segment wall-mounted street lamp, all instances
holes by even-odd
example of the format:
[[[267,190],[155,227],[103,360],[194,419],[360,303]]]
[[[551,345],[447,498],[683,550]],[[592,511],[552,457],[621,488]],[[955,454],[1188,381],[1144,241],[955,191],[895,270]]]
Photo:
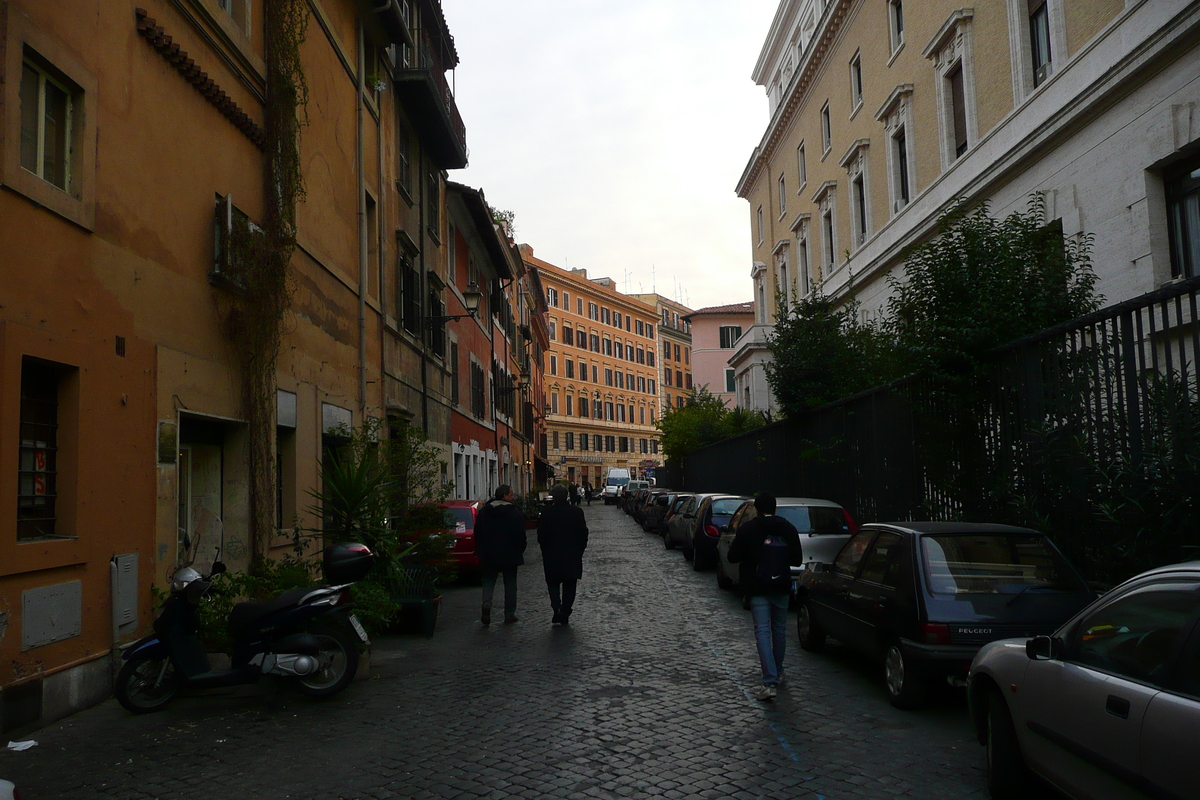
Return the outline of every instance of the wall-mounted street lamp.
[[[518,376],[517,380],[512,386],[504,387],[497,387],[495,390],[498,395],[507,395],[516,392],[521,391],[527,387],[527,378],[524,374]]]
[[[467,309],[467,314],[449,315],[435,315],[428,317],[428,323],[433,324],[443,324],[450,321],[477,316],[483,296],[483,294],[475,282],[470,282],[463,292],[464,305]]]

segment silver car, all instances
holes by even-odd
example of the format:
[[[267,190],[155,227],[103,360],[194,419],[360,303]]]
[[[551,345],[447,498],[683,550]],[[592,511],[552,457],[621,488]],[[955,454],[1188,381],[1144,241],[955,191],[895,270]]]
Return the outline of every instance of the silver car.
[[[980,741],[987,749],[987,779],[992,798],[1024,798],[1032,771],[1075,799],[1116,800],[1123,798],[1195,798],[1200,796],[1200,601],[1200,560],[1150,570],[1115,588],[1083,609],[1051,636],[996,641],[983,647],[972,662],[969,681],[970,712]]]
[[[776,498],[777,506],[776,514],[792,523],[800,534],[804,562],[832,563],[843,545],[857,529],[848,512],[837,503],[821,499],[794,497]],[[741,524],[755,517],[757,513],[752,500],[747,500],[737,509],[727,525],[722,528],[717,545],[717,584],[724,589],[736,589],[739,583],[739,567],[728,562],[728,550]],[[804,567],[793,567],[793,577],[797,576]]]

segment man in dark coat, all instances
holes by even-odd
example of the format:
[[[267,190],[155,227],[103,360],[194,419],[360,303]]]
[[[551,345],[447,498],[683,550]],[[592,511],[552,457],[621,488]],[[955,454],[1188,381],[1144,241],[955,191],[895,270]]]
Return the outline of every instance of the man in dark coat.
[[[730,563],[740,563],[740,588],[749,597],[762,673],[762,684],[754,693],[756,699],[770,701],[776,696],[778,685],[784,681],[783,667],[786,641],[787,614],[791,591],[790,567],[802,565],[802,551],[798,531],[788,520],[775,515],[776,499],[768,493],[759,493],[753,502],[758,516],[740,525],[727,553]]]
[[[492,601],[498,577],[502,574],[504,581],[504,623],[516,623],[517,581],[517,567],[524,564],[523,554],[527,546],[523,512],[513,504],[514,492],[510,486],[502,485],[495,491],[495,496],[480,508],[475,524],[475,544],[480,563],[483,588],[481,622],[489,626]]]
[[[577,582],[582,576],[582,555],[587,546],[589,533],[583,510],[568,503],[567,488],[559,484],[552,489],[553,504],[541,513],[538,523],[537,534],[542,553],[545,576],[553,611],[552,624],[567,625],[576,595]]]

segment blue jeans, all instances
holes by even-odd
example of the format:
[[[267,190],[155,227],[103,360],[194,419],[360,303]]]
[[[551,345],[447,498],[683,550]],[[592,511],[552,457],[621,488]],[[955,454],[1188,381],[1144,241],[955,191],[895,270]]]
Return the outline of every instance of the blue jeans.
[[[777,685],[782,675],[786,645],[787,616],[790,596],[786,593],[769,595],[751,596],[750,600],[757,647],[762,669],[762,684],[772,686]]]
[[[506,617],[511,617],[515,615],[517,600],[517,567],[513,567],[497,570],[482,565],[481,575],[483,590],[482,596],[483,606],[490,610],[498,578],[503,574],[504,590],[504,612]]]

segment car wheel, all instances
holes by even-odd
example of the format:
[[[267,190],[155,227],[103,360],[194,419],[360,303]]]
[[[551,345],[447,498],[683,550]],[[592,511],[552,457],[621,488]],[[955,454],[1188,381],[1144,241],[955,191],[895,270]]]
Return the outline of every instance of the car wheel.
[[[801,601],[797,611],[797,629],[799,641],[802,648],[809,652],[816,652],[823,648],[826,638],[826,633],[812,616],[810,605],[807,601]]]
[[[734,584],[732,579],[728,576],[723,567],[723,562],[718,558],[716,569],[716,579],[718,587],[723,590],[732,590]]]
[[[707,570],[711,568],[710,557],[707,553],[702,551],[698,548],[694,547],[693,562],[693,569],[698,572]]]
[[[695,551],[691,541],[685,538],[682,548],[683,555],[687,561],[692,561],[695,555]]]
[[[899,640],[894,640],[889,643],[885,652],[883,667],[885,686],[889,700],[894,707],[905,710],[919,708],[925,702],[927,686],[924,679],[912,661],[904,653]]]
[[[672,550],[676,548],[676,545],[673,540],[668,529],[668,531],[663,531],[663,538],[664,548],[667,550]]]
[[[1021,753],[1011,715],[1003,697],[999,691],[991,688],[987,697],[986,740],[986,769],[988,789],[993,800],[1014,800],[1025,796],[1029,788],[1028,771]]]

